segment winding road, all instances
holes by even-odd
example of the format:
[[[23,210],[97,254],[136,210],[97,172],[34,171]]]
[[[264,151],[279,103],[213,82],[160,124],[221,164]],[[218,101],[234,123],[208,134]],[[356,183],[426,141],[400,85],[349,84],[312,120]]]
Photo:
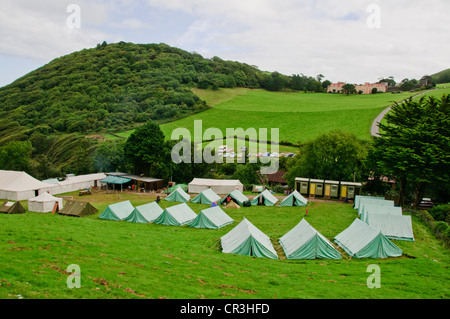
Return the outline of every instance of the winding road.
[[[372,136],[379,137],[379,128],[378,124],[381,122],[384,117],[391,109],[393,105],[391,105],[380,113],[375,119],[372,124],[371,129],[371,134]],[[430,89],[430,90],[425,91],[417,94],[412,97],[414,98],[418,96],[423,95],[434,89]],[[399,103],[400,104],[401,104],[405,102],[407,100],[404,100]]]

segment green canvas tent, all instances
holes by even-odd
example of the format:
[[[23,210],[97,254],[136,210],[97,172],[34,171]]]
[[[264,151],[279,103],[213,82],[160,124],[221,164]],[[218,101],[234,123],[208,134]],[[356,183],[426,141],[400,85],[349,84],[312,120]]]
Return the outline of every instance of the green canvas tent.
[[[259,204],[267,206],[273,206],[278,200],[270,191],[266,189],[255,197],[251,202],[251,205],[259,205]]]
[[[6,200],[0,207],[0,213],[13,214],[23,213],[27,212],[25,210],[19,201],[17,201],[15,202]]]
[[[220,201],[221,197],[215,193],[212,189],[207,189],[203,191],[193,199],[190,201],[193,203],[207,204],[210,205],[214,202],[218,203]]]
[[[186,184],[177,184],[173,186],[168,188],[168,189],[163,191],[163,193],[168,193],[166,192],[172,193],[175,189],[181,187],[186,193],[188,190],[188,185]]]
[[[88,216],[94,214],[98,212],[99,211],[88,202],[84,201],[71,200],[67,200],[64,206],[61,210],[58,211],[58,214],[67,216],[82,217]]]
[[[154,221],[155,224],[170,225],[177,226],[181,226],[187,224],[197,217],[197,215],[186,203],[182,203],[177,205],[166,208]]]
[[[369,215],[374,214],[396,215],[402,215],[402,208],[400,207],[396,207],[380,205],[364,205],[364,212],[363,210],[359,218],[363,221],[367,223],[367,219]]]
[[[360,201],[360,204],[358,210],[358,215],[360,215],[364,213],[365,207],[368,207],[366,206],[370,205],[387,206],[394,207],[395,205],[393,200],[380,200],[368,199],[364,199]]]
[[[163,211],[163,210],[156,202],[152,202],[147,204],[146,204],[135,207],[134,209],[129,216],[124,219],[125,221],[137,223],[150,223],[154,221]]]
[[[359,219],[355,219],[353,223],[346,229],[335,237],[335,242],[351,256],[355,258],[377,258],[398,257],[402,255],[402,250],[394,244],[380,231],[373,228]]]
[[[134,209],[134,208],[129,200],[121,202],[109,205],[100,215],[99,217],[100,219],[113,220],[119,221],[124,219],[130,215]]]
[[[177,188],[164,199],[167,201],[184,202],[188,202],[190,199],[190,195],[185,192],[181,187],[179,187]]]
[[[375,214],[369,214],[367,221],[368,225],[373,228],[377,230],[382,232],[386,237],[390,239],[410,241],[414,241],[414,236],[412,226],[411,216],[407,215],[397,215]]]
[[[297,225],[282,237],[281,237],[279,241],[286,255],[287,259],[341,259],[341,255],[335,248],[332,243],[309,224],[306,219],[302,219]]]
[[[189,223],[189,227],[200,228],[214,229],[218,229],[223,227],[229,224],[233,223],[234,220],[229,216],[218,206],[214,206],[203,210],[198,214],[196,218]]]
[[[384,197],[380,197],[365,195],[355,195],[354,204],[354,209],[358,210],[360,205],[360,202],[366,200],[366,199],[377,200],[385,200],[385,198]]]
[[[231,197],[231,201],[232,200],[239,205],[243,205],[243,201],[244,202],[249,200],[242,192],[238,190],[234,190],[222,199],[219,203],[220,204],[226,204],[227,202],[226,198],[229,196]]]
[[[306,206],[308,202],[306,198],[305,198],[296,190],[295,190],[285,198],[280,204],[280,206]]]
[[[242,221],[228,233],[221,237],[222,253],[230,253],[242,255],[261,257],[265,257],[274,259],[278,259],[277,254],[270,240],[270,238],[257,228],[249,221],[245,217]]]

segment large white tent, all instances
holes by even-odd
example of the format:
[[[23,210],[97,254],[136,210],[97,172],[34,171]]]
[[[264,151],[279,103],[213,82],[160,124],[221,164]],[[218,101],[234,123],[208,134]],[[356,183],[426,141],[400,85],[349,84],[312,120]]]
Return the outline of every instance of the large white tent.
[[[52,212],[55,205],[55,203],[58,203],[58,210],[62,209],[63,207],[63,199],[61,198],[55,197],[50,194],[46,192],[44,192],[44,193],[36,197],[32,198],[28,200],[28,211],[33,212]]]
[[[0,199],[6,199],[15,201],[26,200],[33,198],[41,194],[49,192],[53,195],[57,185],[55,185],[44,183],[36,179],[25,172],[19,171],[0,170]]]
[[[52,193],[55,194],[59,194],[71,192],[92,187],[100,187],[100,181],[106,178],[106,175],[103,173],[96,173],[94,174],[90,174],[75,176],[71,176],[67,177],[64,181],[58,182],[56,183],[56,187]]]
[[[210,188],[217,194],[228,194],[237,189],[243,193],[243,184],[238,180],[214,179],[194,178],[189,184],[189,188],[188,193],[200,193],[206,189]]]

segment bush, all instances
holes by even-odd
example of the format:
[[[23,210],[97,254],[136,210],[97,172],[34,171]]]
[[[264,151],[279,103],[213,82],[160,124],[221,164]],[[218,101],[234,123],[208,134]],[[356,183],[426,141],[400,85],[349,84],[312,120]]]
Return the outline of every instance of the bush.
[[[423,210],[425,211],[420,211],[418,214],[418,216],[427,222],[434,222],[434,219],[432,215],[427,212],[429,211]]]
[[[443,221],[436,221],[434,224],[435,230],[440,233],[442,234],[446,234],[447,230],[448,232],[449,227],[447,223]]]
[[[448,227],[444,234],[447,238],[450,238],[450,227]]]
[[[450,205],[448,204],[444,204],[442,205],[438,205],[428,210],[428,211],[433,218],[437,221],[446,221],[449,219],[450,211]]]

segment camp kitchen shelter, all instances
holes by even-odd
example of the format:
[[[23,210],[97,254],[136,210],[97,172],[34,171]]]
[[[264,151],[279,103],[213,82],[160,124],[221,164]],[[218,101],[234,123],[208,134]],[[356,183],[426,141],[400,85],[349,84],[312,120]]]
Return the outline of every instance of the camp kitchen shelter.
[[[176,226],[181,226],[189,223],[198,216],[186,203],[182,203],[177,205],[166,208],[154,221],[155,224],[169,225]]]
[[[281,203],[280,202],[280,206],[306,206],[308,202],[308,200],[301,195],[297,190],[294,190],[293,192],[283,199]]]
[[[120,176],[108,175],[102,180],[101,179],[101,183],[106,184],[108,188],[109,188],[111,184],[114,190],[120,189],[120,191],[127,188],[127,187],[131,181],[131,179],[124,177]],[[119,185],[121,186],[116,186]]]
[[[377,258],[398,257],[402,255],[402,250],[394,244],[380,231],[370,226],[359,219],[355,219],[353,223],[346,229],[335,237],[335,242],[351,256],[355,258]]]
[[[283,236],[281,237],[279,241],[286,255],[287,259],[341,259],[341,255],[335,248],[332,243],[309,224],[306,219],[302,219],[296,226]]]
[[[295,190],[297,190],[300,194],[304,195],[308,195],[309,193],[309,178],[305,178],[297,177],[295,179]]]
[[[365,222],[367,223],[368,216],[374,214],[396,215],[402,215],[402,208],[400,207],[389,206],[381,205],[365,204],[364,207],[364,211],[361,212],[360,219]]]
[[[267,189],[265,190],[259,194],[251,201],[251,205],[258,205],[261,203],[262,205],[269,206],[273,206],[279,200]]]
[[[310,179],[309,184],[309,197],[313,198],[317,196],[321,197],[322,195],[323,197],[323,192],[324,180],[318,179]]]
[[[160,216],[163,211],[163,209],[155,202],[150,202],[152,203],[143,204],[145,205],[136,206],[130,215],[124,219],[126,221],[136,223],[150,223]]]
[[[365,200],[361,200],[360,203],[358,210],[358,214],[360,217],[362,213],[363,215],[368,208],[369,206],[370,205],[385,206],[390,207],[394,207],[394,201],[392,200],[379,200],[363,199]]]
[[[61,198],[55,197],[50,194],[46,192],[44,192],[44,193],[36,197],[32,198],[28,200],[28,211],[33,212],[52,212],[54,208],[56,203],[58,204],[57,210],[59,210],[63,208],[63,199]]]
[[[0,207],[0,213],[13,214],[23,213],[27,212],[25,210],[19,201],[17,201],[15,202],[6,200],[3,203]]]
[[[184,202],[188,202],[190,199],[190,195],[185,192],[181,187],[179,187],[177,188],[164,199],[167,201]]]
[[[376,214],[369,214],[367,220],[367,224],[371,227],[377,230],[382,232],[386,237],[390,239],[397,240],[414,241],[414,237],[412,225],[411,216],[407,215],[398,215]]]
[[[383,197],[372,196],[366,195],[355,195],[354,202],[354,209],[358,210],[360,205],[361,201],[363,201],[366,199],[384,200],[386,199]]]
[[[198,214],[196,218],[189,223],[189,227],[199,228],[214,229],[218,229],[230,224],[233,223],[234,220],[229,216],[218,206],[208,208],[204,209]]]
[[[362,183],[356,182],[345,182],[341,181],[340,184],[340,199],[342,200],[346,198],[350,199],[354,199],[356,195],[361,193],[362,185]]]
[[[204,190],[210,188],[217,194],[227,194],[237,189],[241,192],[243,192],[243,184],[238,180],[214,179],[194,178],[189,184],[189,188],[188,193],[200,193]]]
[[[219,203],[219,204],[223,204],[226,205],[227,203],[227,197],[230,196],[232,201],[239,205],[243,205],[243,203],[249,200],[242,192],[238,190],[235,190],[233,191],[223,198],[222,199]]]
[[[221,237],[222,253],[228,253],[251,256],[271,258],[274,259],[278,259],[277,254],[270,240],[270,238],[257,228],[249,221],[245,217],[242,221],[228,233]]]
[[[339,181],[327,180],[325,180],[324,185],[324,198],[327,199],[334,198],[338,198],[339,196]]]
[[[218,204],[221,198],[221,197],[215,193],[211,188],[203,190],[199,195],[198,195],[193,199],[190,201],[193,203],[206,204],[210,205],[214,202]]]
[[[121,202],[115,203],[110,205],[101,213],[99,217],[100,219],[111,220],[120,221],[125,219],[126,218],[133,212],[134,208],[130,201],[126,200]]]
[[[67,200],[65,203],[63,208],[59,211],[58,210],[58,214],[68,216],[79,217],[83,217],[87,216],[92,215],[98,212],[98,210],[88,202],[84,201],[71,200]]]
[[[52,194],[54,194],[55,185],[44,183],[36,179],[25,172],[21,171],[0,170],[0,199],[4,199],[11,200],[15,201],[26,200],[33,198],[41,194],[49,192]]]
[[[130,179],[130,182],[126,186],[130,186],[135,190],[141,192],[147,192],[156,191],[164,188],[164,180],[162,179],[131,174],[120,172],[111,172],[105,174],[108,176],[115,176]]]

